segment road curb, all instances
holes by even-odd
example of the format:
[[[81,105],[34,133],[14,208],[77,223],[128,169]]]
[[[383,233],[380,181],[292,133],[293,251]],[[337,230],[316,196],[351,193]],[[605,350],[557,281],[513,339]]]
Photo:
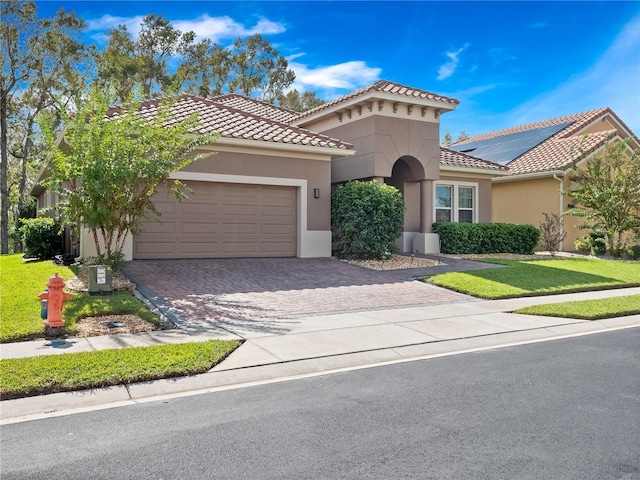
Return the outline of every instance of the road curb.
[[[406,346],[398,346],[345,354],[303,359],[227,370],[213,370],[203,374],[97,389],[61,393],[4,401],[0,402],[0,424],[8,424],[66,415],[185,396],[316,376],[337,373],[354,369],[368,368],[406,362],[555,340],[624,329],[636,328],[640,326],[636,318],[619,317],[585,323],[493,334]]]

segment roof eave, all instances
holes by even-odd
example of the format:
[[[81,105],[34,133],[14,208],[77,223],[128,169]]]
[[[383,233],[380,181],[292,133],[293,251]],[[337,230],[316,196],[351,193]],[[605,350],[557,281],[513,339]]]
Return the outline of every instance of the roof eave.
[[[548,170],[540,172],[527,173],[521,174],[511,174],[507,176],[492,179],[492,183],[498,183],[516,181],[532,179],[536,178],[553,177],[553,175],[564,175],[566,171],[562,170],[555,169],[553,170]]]
[[[421,106],[440,110],[440,114],[455,110],[458,104],[444,99],[440,100],[415,97],[373,90],[365,92],[358,96],[346,99],[343,101],[320,110],[307,116],[303,113],[301,117],[292,120],[290,124],[296,126],[301,126],[334,114],[343,110],[355,107],[359,105],[364,105],[368,102],[373,102],[381,100],[387,102],[401,103],[407,105]],[[371,107],[377,109],[377,105]]]
[[[280,150],[314,154],[328,155],[334,158],[348,157],[353,155],[357,152],[352,149],[333,147],[327,147],[310,145],[287,143],[277,142],[259,141],[251,139],[241,139],[226,137],[220,137],[213,145],[214,150],[216,144],[231,146],[257,148],[275,151]]]
[[[461,173],[480,174],[484,175],[499,176],[508,176],[512,174],[509,171],[503,170],[482,168],[478,167],[464,167],[452,166],[440,164],[440,171],[456,172]]]

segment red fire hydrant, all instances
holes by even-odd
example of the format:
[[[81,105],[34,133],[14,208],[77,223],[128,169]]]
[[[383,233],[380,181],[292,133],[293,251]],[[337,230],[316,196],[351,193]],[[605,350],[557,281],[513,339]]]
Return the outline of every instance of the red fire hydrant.
[[[71,299],[71,294],[64,292],[65,282],[56,272],[54,276],[50,277],[47,284],[48,291],[43,292],[38,296],[42,300],[46,300],[47,302],[45,325],[49,327],[60,327],[64,326],[64,322],[62,319],[62,311],[65,301]]]

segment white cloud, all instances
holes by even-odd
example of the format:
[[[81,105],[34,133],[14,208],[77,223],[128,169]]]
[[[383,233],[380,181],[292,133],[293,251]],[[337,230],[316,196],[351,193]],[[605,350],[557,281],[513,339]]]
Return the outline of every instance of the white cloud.
[[[88,31],[97,31],[99,32],[117,28],[120,25],[125,25],[128,31],[135,36],[139,33],[142,21],[144,17],[142,16],[126,17],[113,16],[108,14],[96,19],[90,19],[86,21]],[[94,36],[100,36],[100,34]]]
[[[313,68],[298,62],[292,62],[290,57],[289,62],[289,68],[293,69],[296,75],[296,79],[294,87],[300,90],[327,90],[338,89],[353,90],[370,84],[378,80],[382,70],[379,68],[367,66],[365,62],[361,61],[351,61],[329,66]]]
[[[254,25],[250,27],[246,27],[227,16],[219,17],[210,17],[206,13],[194,20],[176,20],[171,22],[175,27],[183,32],[192,31],[201,39],[208,38],[214,41],[225,39],[250,36],[256,34],[262,35],[283,33],[285,29],[284,25],[265,19],[261,19]]]
[[[543,93],[521,105],[507,115],[510,125],[516,125],[608,106],[637,134],[640,132],[640,63],[640,15],[638,15],[624,26],[622,30],[600,58],[588,69],[573,76],[553,90]]]
[[[469,45],[468,43],[462,47],[455,51],[447,51],[446,55],[450,60],[439,68],[437,80],[443,80],[452,76],[455,72],[460,61],[459,56]]]
[[[284,25],[264,18],[260,19],[255,25],[247,27],[227,16],[217,17],[212,17],[207,14],[204,14],[195,19],[189,20],[185,19],[171,20],[172,25],[183,32],[192,31],[201,39],[208,38],[215,42],[225,39],[233,39],[258,34],[262,35],[283,33],[286,29]],[[91,37],[98,40],[107,38],[104,32],[120,25],[125,25],[131,34],[136,37],[140,30],[143,16],[123,17],[105,15],[99,18],[87,20],[88,30],[98,32]]]

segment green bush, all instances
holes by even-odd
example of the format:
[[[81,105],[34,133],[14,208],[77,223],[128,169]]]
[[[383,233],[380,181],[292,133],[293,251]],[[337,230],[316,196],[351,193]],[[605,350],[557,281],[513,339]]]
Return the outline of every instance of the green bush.
[[[596,231],[591,231],[589,235],[591,246],[591,250],[594,255],[601,255],[605,254],[607,247],[606,235],[604,233]]]
[[[379,259],[397,250],[395,240],[401,235],[404,217],[405,205],[401,194],[395,187],[370,181],[353,181],[338,187],[332,196],[331,215],[333,239],[333,247],[339,256],[348,258],[371,259]]]
[[[540,237],[540,230],[530,225],[520,225],[501,223],[462,223],[438,222],[433,224],[433,232],[439,234],[442,253],[455,254],[513,253],[520,254],[531,254],[537,244]]]
[[[574,244],[576,249],[580,254],[585,255],[590,255],[591,253],[591,241],[589,237],[588,236],[584,236],[577,239]]]
[[[43,260],[52,259],[54,255],[62,253],[63,249],[63,239],[60,224],[53,219],[48,217],[37,217],[39,218],[21,219],[22,226],[20,228],[20,232],[22,239],[26,256]]]
[[[628,249],[628,253],[631,259],[636,260],[640,260],[640,245],[637,245],[633,246]]]

